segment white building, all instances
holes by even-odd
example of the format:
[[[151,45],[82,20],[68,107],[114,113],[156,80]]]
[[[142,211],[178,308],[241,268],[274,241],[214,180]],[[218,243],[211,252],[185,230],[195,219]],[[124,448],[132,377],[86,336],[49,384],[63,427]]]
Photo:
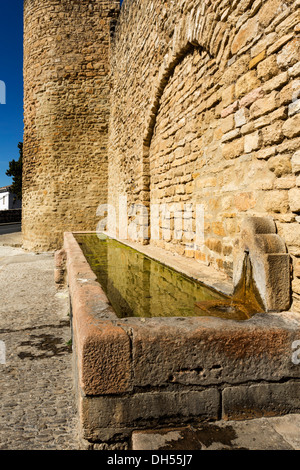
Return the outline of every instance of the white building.
[[[17,199],[15,195],[9,191],[10,187],[11,186],[0,187],[0,211],[5,210],[16,209],[20,209],[21,207],[21,201]]]

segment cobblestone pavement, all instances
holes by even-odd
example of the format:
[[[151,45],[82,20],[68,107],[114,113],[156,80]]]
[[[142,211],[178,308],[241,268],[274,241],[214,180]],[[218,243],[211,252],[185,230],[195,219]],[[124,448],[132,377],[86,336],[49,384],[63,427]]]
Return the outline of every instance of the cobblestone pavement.
[[[0,315],[0,342],[1,349],[0,360],[0,450],[79,450],[78,431],[78,421],[73,388],[71,348],[69,343],[71,338],[69,315],[69,303],[66,293],[57,293],[54,284],[53,272],[54,260],[52,255],[27,253],[17,247],[0,246],[0,274],[1,292]]]

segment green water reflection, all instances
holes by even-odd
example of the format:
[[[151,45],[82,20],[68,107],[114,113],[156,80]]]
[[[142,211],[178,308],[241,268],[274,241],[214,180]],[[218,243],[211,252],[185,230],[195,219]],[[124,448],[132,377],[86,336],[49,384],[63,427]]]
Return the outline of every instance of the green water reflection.
[[[95,234],[76,234],[75,237],[116,313],[119,318],[132,317],[176,317],[199,316],[199,310],[195,309],[195,303],[203,301],[219,301],[226,298],[219,293],[210,289],[170,268],[115,240],[105,237],[101,239]]]

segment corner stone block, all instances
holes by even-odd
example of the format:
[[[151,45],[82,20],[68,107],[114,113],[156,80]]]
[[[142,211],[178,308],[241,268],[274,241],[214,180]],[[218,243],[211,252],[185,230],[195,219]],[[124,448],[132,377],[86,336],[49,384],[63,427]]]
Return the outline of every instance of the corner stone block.
[[[79,359],[79,374],[82,391],[86,395],[120,394],[130,390],[131,378],[130,345],[129,339],[126,333],[122,329],[110,324],[112,322],[103,322],[97,327],[90,326],[90,331],[82,335],[81,342],[81,349],[78,353]]]

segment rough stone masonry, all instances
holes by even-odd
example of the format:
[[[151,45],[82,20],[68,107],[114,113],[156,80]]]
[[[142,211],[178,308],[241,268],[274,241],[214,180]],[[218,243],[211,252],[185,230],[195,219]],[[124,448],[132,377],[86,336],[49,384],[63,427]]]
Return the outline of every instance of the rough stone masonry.
[[[188,228],[181,239],[176,238],[176,214],[170,215],[172,230],[167,232],[163,219],[160,225],[161,239],[147,242],[169,251],[202,261],[231,276],[233,272],[233,253],[240,230],[241,219],[249,216],[272,217],[279,235],[285,241],[291,260],[292,308],[300,312],[300,81],[299,0],[124,0],[120,13],[117,0],[85,0],[80,2],[69,0],[25,0],[24,65],[25,95],[24,185],[23,228],[24,246],[37,251],[60,248],[63,231],[95,230],[97,222],[96,211],[99,204],[107,201],[117,209],[120,196],[127,197],[128,205],[143,203],[149,210],[152,204],[202,204],[205,212],[205,237],[203,245],[196,249],[186,243]],[[196,220],[192,210],[190,218],[191,228]]]

